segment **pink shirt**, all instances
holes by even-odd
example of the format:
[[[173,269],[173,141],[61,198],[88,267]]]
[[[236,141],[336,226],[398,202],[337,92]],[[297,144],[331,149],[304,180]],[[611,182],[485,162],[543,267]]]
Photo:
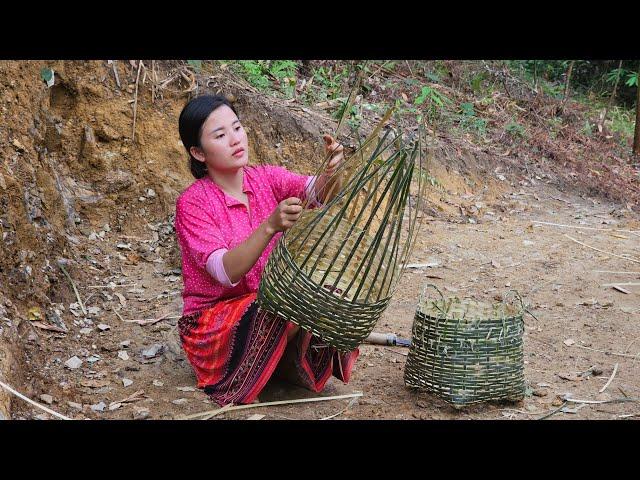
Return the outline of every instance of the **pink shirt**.
[[[247,194],[250,210],[250,216],[244,204],[224,192],[208,177],[197,180],[178,197],[176,204],[175,227],[182,256],[183,298],[183,316],[211,307],[219,300],[257,291],[261,276],[269,255],[282,233],[274,236],[250,271],[234,286],[226,287],[207,272],[207,261],[213,252],[220,249],[232,249],[244,241],[266,220],[281,201],[290,197],[304,198],[306,185],[311,177],[290,172],[283,167],[271,166],[244,166],[243,191]]]

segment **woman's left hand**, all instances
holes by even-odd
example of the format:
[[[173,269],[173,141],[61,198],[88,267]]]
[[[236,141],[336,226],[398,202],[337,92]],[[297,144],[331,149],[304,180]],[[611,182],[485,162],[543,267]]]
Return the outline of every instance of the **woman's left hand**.
[[[327,165],[324,173],[329,177],[333,175],[344,160],[344,156],[343,152],[344,148],[342,144],[338,143],[334,138],[327,134],[323,135],[323,139],[325,143],[325,151],[327,155],[331,154],[331,158]]]

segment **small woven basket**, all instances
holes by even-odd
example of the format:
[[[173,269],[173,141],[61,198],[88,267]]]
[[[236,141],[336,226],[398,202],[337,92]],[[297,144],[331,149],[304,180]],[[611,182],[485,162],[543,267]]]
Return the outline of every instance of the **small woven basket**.
[[[468,299],[451,298],[446,299],[434,285],[427,285],[420,296],[412,329],[412,342],[405,367],[404,380],[407,386],[421,389],[437,395],[454,406],[459,407],[476,403],[499,400],[518,401],[524,397],[525,390],[523,348],[524,314],[525,308],[520,296],[512,289],[501,304],[488,304]],[[425,293],[430,286],[439,293],[439,298],[429,299]],[[520,300],[520,307],[507,302],[510,297]]]

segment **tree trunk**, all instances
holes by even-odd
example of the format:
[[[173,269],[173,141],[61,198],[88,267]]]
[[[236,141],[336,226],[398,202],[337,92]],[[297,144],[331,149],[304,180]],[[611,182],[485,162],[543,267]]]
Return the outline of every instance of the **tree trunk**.
[[[640,66],[638,72],[638,81],[636,85],[637,94],[636,103],[636,118],[634,138],[634,142],[633,151],[635,155],[640,155]]]
[[[619,62],[617,75],[613,91],[609,99],[607,106],[606,106],[599,124],[597,129],[602,132],[608,111],[611,107],[614,99],[616,95],[617,88],[621,73],[622,59]]]
[[[575,63],[575,59],[574,61],[571,61],[571,62],[568,69],[565,88],[564,97],[564,102],[566,102],[568,98],[569,94],[570,87],[570,83],[572,72]]]

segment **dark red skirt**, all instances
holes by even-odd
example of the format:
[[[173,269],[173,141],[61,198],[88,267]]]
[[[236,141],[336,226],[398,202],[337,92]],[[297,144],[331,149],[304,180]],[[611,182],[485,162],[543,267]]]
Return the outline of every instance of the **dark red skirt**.
[[[240,297],[224,300],[202,312],[182,317],[177,323],[183,348],[197,378],[197,385],[221,406],[231,403],[250,403],[254,401],[276,369],[286,378],[315,392],[321,391],[332,374],[344,383],[348,383],[353,365],[359,353],[358,349],[345,353],[338,352],[301,328],[287,347],[287,335],[296,325],[267,312],[261,311],[255,301],[257,294],[251,293]]]

